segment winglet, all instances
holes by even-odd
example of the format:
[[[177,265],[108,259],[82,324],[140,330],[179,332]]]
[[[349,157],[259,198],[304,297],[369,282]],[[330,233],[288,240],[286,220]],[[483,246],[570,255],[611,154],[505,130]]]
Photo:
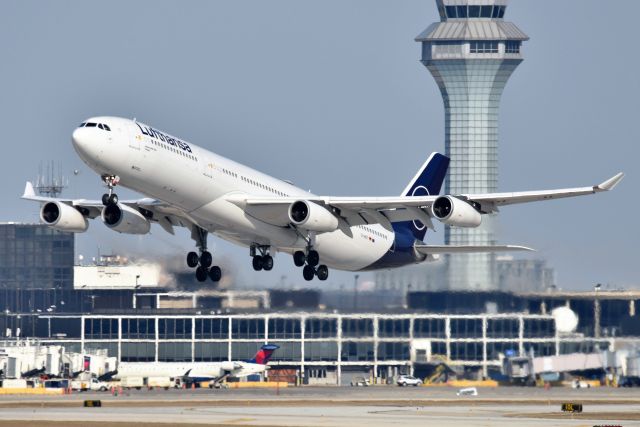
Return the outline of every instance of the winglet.
[[[600,184],[594,189],[597,191],[608,191],[613,189],[624,177],[624,173],[620,172],[611,178]]]
[[[22,196],[22,198],[31,198],[36,196],[36,194],[33,185],[30,181],[27,181],[25,187],[24,192]]]

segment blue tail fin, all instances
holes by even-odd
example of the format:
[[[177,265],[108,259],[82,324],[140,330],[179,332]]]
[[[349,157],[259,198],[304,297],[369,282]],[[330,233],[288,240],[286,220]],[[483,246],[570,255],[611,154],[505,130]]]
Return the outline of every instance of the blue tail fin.
[[[414,196],[437,195],[439,194],[448,169],[450,159],[439,153],[432,153],[413,179],[402,192],[401,196]],[[410,233],[418,240],[422,241],[426,233],[426,227],[419,220],[394,223],[394,231],[402,233]]]

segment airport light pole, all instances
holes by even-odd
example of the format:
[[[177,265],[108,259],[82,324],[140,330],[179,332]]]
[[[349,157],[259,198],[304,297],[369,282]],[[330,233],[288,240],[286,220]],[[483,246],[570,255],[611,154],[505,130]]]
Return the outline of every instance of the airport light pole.
[[[358,300],[357,302],[358,294],[357,290],[359,275],[357,274],[355,274],[354,279],[354,287],[353,306],[353,310],[355,311],[357,310]]]
[[[133,308],[136,308],[137,306],[137,294],[139,290],[140,286],[138,283],[138,281],[140,277],[140,275],[136,275],[135,278],[135,284],[133,296]]]

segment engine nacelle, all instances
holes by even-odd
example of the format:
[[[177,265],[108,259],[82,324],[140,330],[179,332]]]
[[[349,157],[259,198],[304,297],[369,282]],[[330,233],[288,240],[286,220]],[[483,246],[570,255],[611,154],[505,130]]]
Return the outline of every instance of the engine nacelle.
[[[108,228],[124,234],[147,234],[150,230],[150,222],[138,211],[126,205],[118,204],[109,204],[103,208],[101,215],[102,220]]]
[[[471,205],[467,202],[451,196],[441,196],[435,200],[431,208],[433,216],[443,223],[448,225],[460,227],[476,227],[480,225],[482,221],[482,215]]]
[[[337,217],[325,208],[315,203],[303,200],[299,200],[291,204],[288,212],[290,221],[295,225],[311,231],[324,232],[331,232],[336,230],[339,224]]]
[[[78,233],[86,231],[88,228],[88,221],[82,213],[72,206],[67,204],[55,201],[45,203],[41,208],[40,213],[40,220],[47,225],[53,228],[61,231]]]

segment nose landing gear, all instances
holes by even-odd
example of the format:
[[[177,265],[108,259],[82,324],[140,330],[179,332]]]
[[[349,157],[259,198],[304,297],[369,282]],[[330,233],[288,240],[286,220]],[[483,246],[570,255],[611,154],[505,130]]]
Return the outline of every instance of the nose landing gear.
[[[219,266],[212,266],[213,262],[213,257],[211,253],[207,251],[207,239],[208,231],[197,226],[193,226],[192,231],[192,238],[196,241],[196,245],[200,251],[200,255],[195,252],[189,252],[187,255],[187,265],[191,268],[196,268],[196,279],[200,282],[205,282],[208,276],[213,282],[219,282],[223,274]]]
[[[108,193],[103,194],[101,201],[104,206],[110,205],[114,205],[118,204],[119,199],[117,194],[113,193],[114,187],[119,183],[120,177],[113,175],[103,175],[102,179],[105,183],[108,189]]]

